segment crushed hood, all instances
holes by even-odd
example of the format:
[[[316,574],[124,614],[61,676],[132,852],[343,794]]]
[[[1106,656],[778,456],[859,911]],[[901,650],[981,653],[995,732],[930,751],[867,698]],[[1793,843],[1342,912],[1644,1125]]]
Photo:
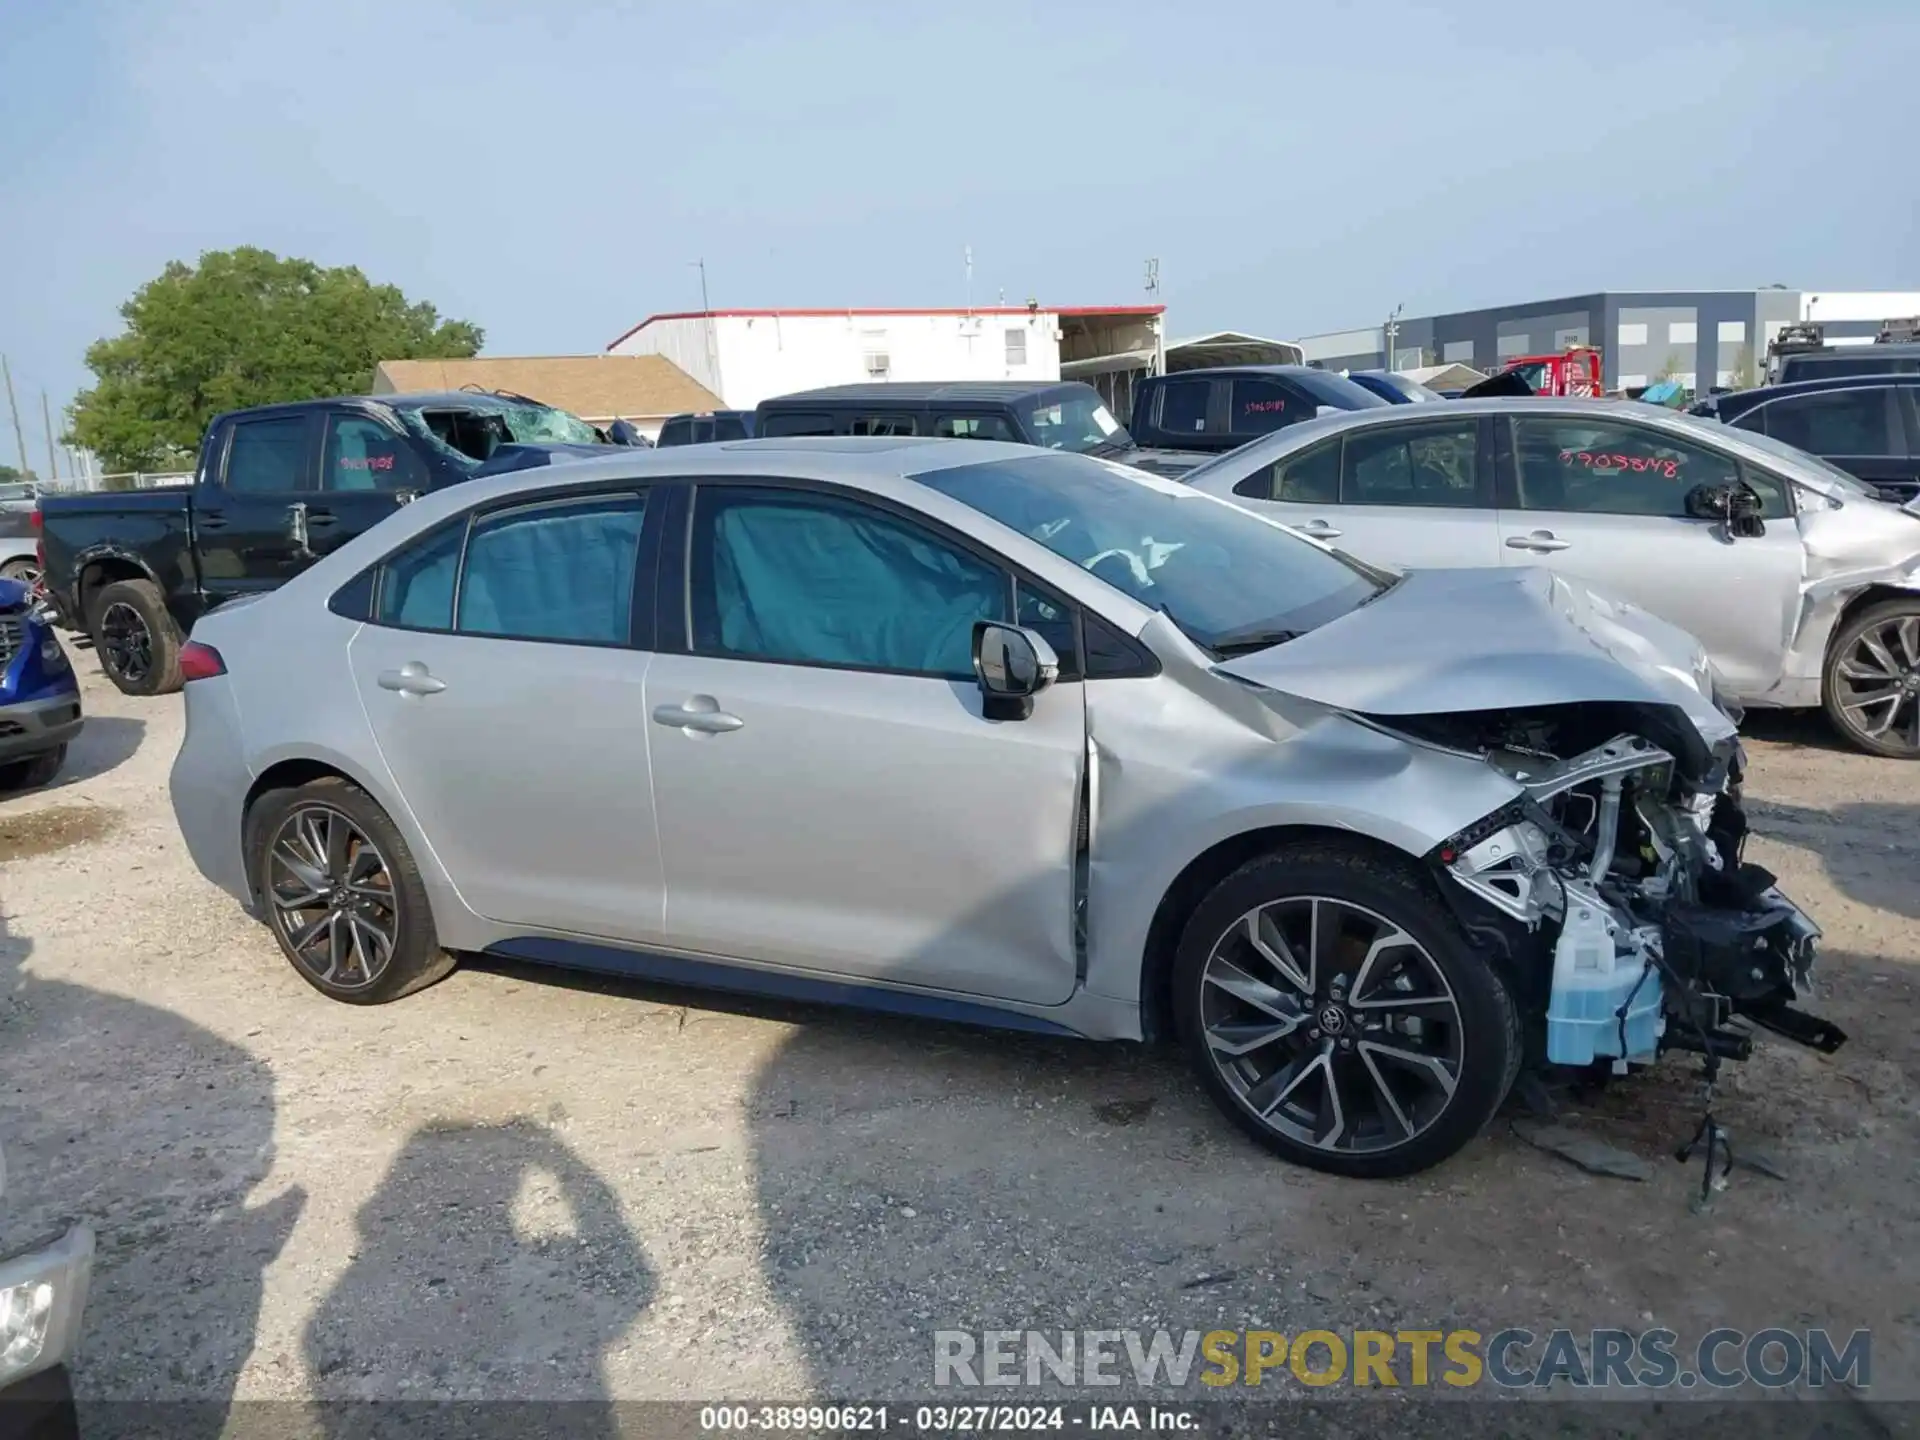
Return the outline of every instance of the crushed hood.
[[[1541,568],[1413,570],[1384,595],[1298,639],[1218,664],[1218,671],[1257,685],[1343,710],[1381,716],[1468,712],[1590,702],[1640,703],[1681,708],[1710,745],[1735,734],[1735,726],[1711,699],[1712,676],[1701,647],[1685,632],[1641,610]]]

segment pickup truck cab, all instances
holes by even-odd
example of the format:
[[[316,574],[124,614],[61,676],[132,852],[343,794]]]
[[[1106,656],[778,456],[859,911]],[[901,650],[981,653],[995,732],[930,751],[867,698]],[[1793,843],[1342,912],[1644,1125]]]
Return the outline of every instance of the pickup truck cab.
[[[1193,464],[1329,411],[1349,411],[1386,407],[1390,402],[1342,376],[1304,365],[1256,365],[1188,370],[1136,380],[1130,429],[1136,444],[1154,449],[1189,452]]]
[[[668,419],[663,425],[655,443],[657,448],[742,440],[754,437],[755,412],[748,410],[723,410],[711,412],[678,414]]]
[[[303,401],[221,414],[207,427],[191,483],[145,490],[41,498],[45,590],[59,622],[89,633],[106,675],[125,693],[150,696],[180,688],[179,648],[195,621],[211,608],[275,588],[423,493],[485,474],[609,452],[597,431],[571,414],[520,397],[460,392]]]

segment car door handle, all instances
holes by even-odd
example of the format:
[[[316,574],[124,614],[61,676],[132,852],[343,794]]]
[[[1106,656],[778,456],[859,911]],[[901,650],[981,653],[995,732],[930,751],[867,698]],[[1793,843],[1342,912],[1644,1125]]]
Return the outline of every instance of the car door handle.
[[[1343,532],[1323,519],[1315,519],[1299,527],[1302,533],[1317,539],[1339,538]]]
[[[699,734],[717,734],[735,731],[743,727],[744,721],[738,716],[718,710],[716,703],[709,697],[696,697],[685,706],[668,704],[658,705],[651,713],[655,723]]]
[[[421,696],[438,693],[446,688],[445,682],[429,674],[426,666],[418,662],[409,662],[398,669],[381,671],[376,680],[381,688],[407,695]]]
[[[201,529],[224,529],[228,523],[221,513],[215,512],[201,512],[196,518]]]
[[[326,511],[309,510],[307,514],[307,523],[309,527],[324,527],[334,525],[337,521],[337,517]]]
[[[1527,535],[1515,535],[1507,537],[1505,544],[1509,548],[1543,552],[1561,551],[1570,548],[1571,542],[1555,537],[1551,532],[1538,531]]]

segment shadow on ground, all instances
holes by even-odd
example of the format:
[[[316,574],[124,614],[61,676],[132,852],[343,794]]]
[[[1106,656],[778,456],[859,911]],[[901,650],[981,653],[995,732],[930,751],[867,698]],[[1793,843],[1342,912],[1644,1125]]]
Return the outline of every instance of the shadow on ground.
[[[1842,803],[1831,809],[1815,809],[1772,800],[1749,799],[1747,809],[1755,832],[1819,855],[1836,888],[1854,901],[1910,919],[1920,919],[1920,806],[1909,803],[1862,802]]]
[[[65,764],[49,789],[63,788],[111,771],[129,759],[136,753],[146,730],[146,722],[137,718],[113,715],[94,715],[88,717],[80,734],[71,744]]]
[[[7,1231],[24,1239],[82,1217],[96,1229],[98,1250],[76,1367],[84,1414],[94,1398],[193,1401],[168,1417],[170,1438],[209,1440],[221,1434],[236,1381],[253,1347],[266,1268],[279,1253],[304,1206],[305,1194],[294,1188],[256,1205],[248,1202],[273,1165],[275,1085],[269,1068],[248,1051],[166,1010],[26,971],[33,942],[0,919],[0,1047],[7,1083],[0,1095],[0,1136],[8,1158]],[[127,1408],[108,1406],[102,1435],[133,1419]]]

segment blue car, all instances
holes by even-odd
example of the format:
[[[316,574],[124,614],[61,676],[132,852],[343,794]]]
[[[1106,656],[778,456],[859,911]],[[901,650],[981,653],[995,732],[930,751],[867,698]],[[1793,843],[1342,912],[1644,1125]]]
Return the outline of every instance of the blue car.
[[[16,581],[0,577],[0,793],[49,784],[64,762],[68,746],[84,724],[78,680],[51,625],[36,611],[28,587]]]

